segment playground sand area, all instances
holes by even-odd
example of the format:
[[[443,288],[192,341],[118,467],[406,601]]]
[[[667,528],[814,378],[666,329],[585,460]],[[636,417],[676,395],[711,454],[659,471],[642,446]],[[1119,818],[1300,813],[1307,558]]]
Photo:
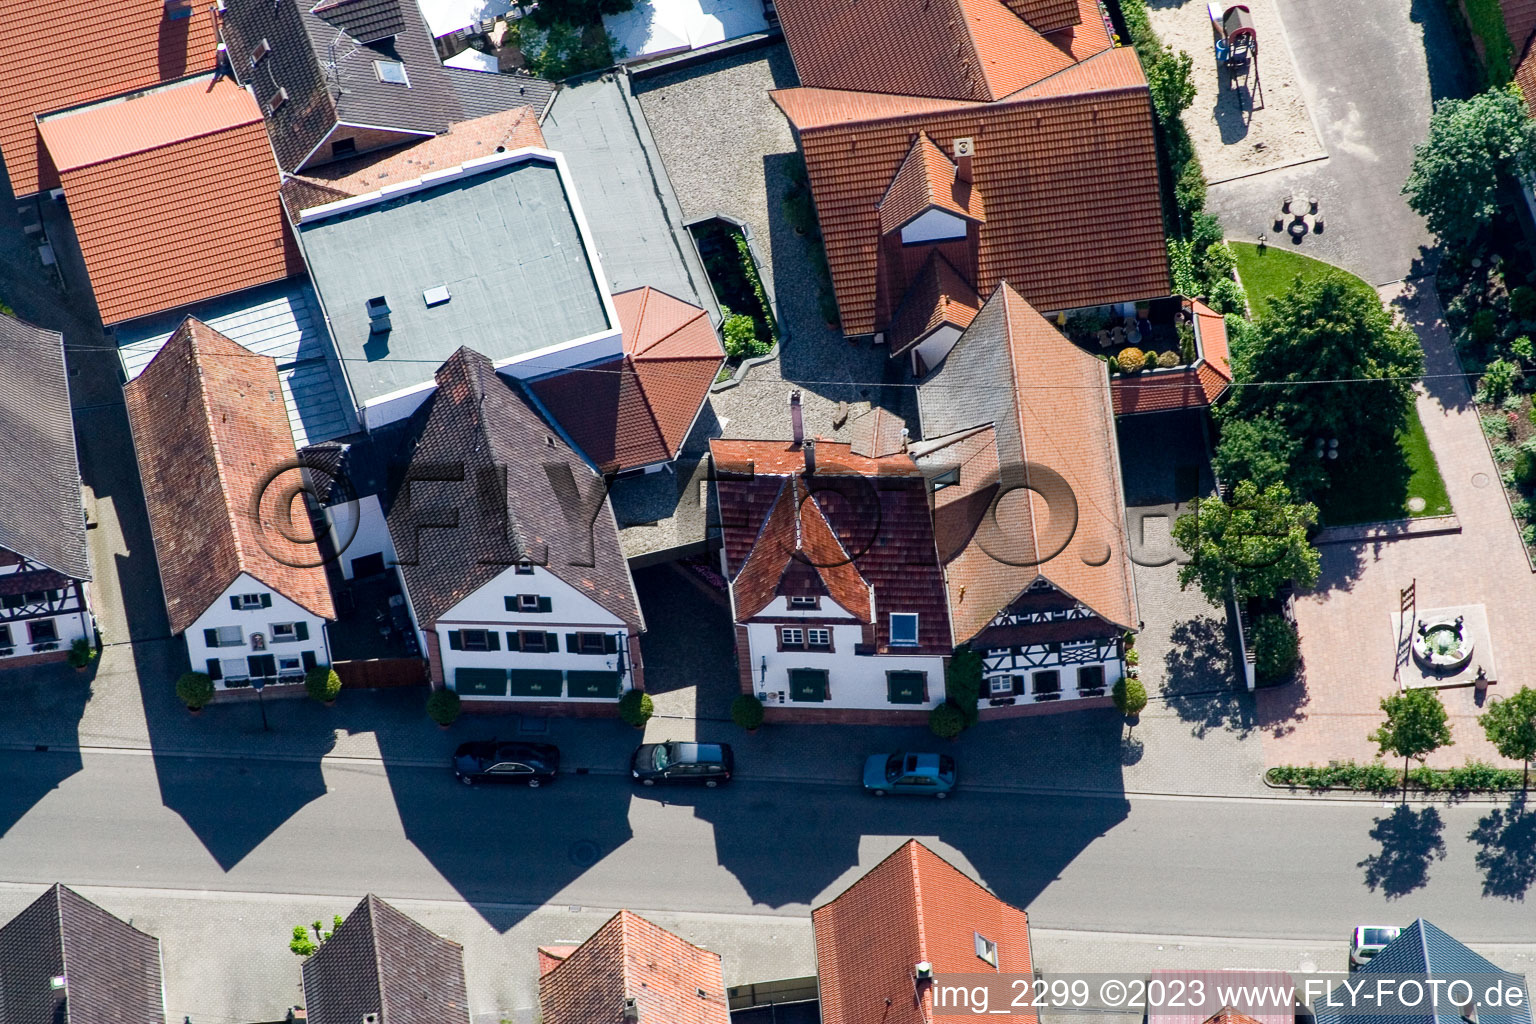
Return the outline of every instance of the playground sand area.
[[[1192,55],[1197,97],[1182,117],[1198,153],[1208,182],[1214,183],[1326,155],[1309,113],[1273,0],[1247,0],[1259,41],[1257,65],[1235,76],[1217,66],[1206,0],[1153,0],[1148,5],[1152,25],[1162,42]]]

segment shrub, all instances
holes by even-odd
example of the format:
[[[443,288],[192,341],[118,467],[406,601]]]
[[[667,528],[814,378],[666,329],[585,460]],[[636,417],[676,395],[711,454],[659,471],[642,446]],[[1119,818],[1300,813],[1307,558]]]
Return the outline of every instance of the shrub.
[[[1106,361],[1109,374],[1121,373],[1121,368],[1117,359],[1113,356],[1108,356]],[[1536,420],[1536,406],[1533,406],[1533,420]]]
[[[1182,363],[1188,365],[1194,362],[1196,354],[1196,343],[1194,330],[1192,325],[1181,320],[1176,323],[1177,336],[1179,340],[1179,357]]]
[[[1523,375],[1520,365],[1513,361],[1500,358],[1488,364],[1478,387],[1479,394],[1484,401],[1498,403],[1519,387]]]
[[[1127,718],[1135,717],[1147,706],[1148,698],[1144,685],[1137,679],[1123,678],[1116,682],[1112,690],[1112,700],[1116,708]]]
[[[1518,456],[1520,449],[1513,445],[1506,442],[1495,442],[1492,446],[1492,452],[1496,462],[1503,464],[1511,464]]]
[[[1468,329],[1472,338],[1476,341],[1485,343],[1491,341],[1497,336],[1498,326],[1496,314],[1492,310],[1484,309],[1474,314],[1470,321]]]
[[[1501,415],[1486,415],[1480,418],[1484,431],[1490,438],[1498,440],[1507,440],[1510,435],[1510,427],[1507,419]]]
[[[1224,236],[1220,221],[1212,214],[1203,211],[1194,214],[1191,219],[1190,242],[1194,251],[1205,253],[1214,245],[1222,244]]]
[[[1157,366],[1160,368],[1171,368],[1179,366],[1181,362],[1179,354],[1172,351],[1165,351],[1157,355]]]
[[[461,698],[455,691],[444,688],[432,691],[427,701],[427,714],[438,724],[444,726],[451,725],[460,715],[462,708]]]
[[[98,652],[90,640],[85,637],[78,637],[71,644],[67,657],[68,663],[76,669],[83,669],[96,659]]]
[[[200,672],[189,672],[182,675],[175,684],[178,698],[191,710],[201,709],[213,699],[215,690],[213,682],[208,674]]]
[[[1141,349],[1134,347],[1127,347],[1119,352],[1115,357],[1122,372],[1134,373],[1143,369],[1147,363],[1147,356]]]
[[[622,696],[619,702],[619,716],[627,724],[637,727],[643,727],[654,714],[654,703],[649,694],[637,689],[631,689]]]
[[[731,716],[736,725],[745,730],[752,731],[760,727],[764,719],[764,708],[762,703],[756,696],[749,694],[740,694],[734,700],[731,707]]]
[[[975,724],[978,719],[978,704],[981,692],[983,664],[980,654],[963,647],[955,650],[946,672],[946,686],[947,700],[960,709],[964,716],[966,727]]]
[[[1527,498],[1520,498],[1511,501],[1511,511],[1514,517],[1518,520],[1526,520],[1531,518],[1534,506],[1531,500]]]
[[[946,700],[931,710],[929,721],[930,728],[935,735],[945,739],[954,739],[967,727],[966,716],[962,709]]]
[[[1522,543],[1528,547],[1536,546],[1536,524],[1527,523],[1521,527],[1520,532]]]
[[[1393,791],[1403,784],[1402,771],[1378,761],[1363,765],[1352,760],[1325,766],[1281,766],[1269,769],[1266,776],[1273,784],[1297,786],[1316,790],[1334,788],[1384,793]],[[1430,792],[1462,792],[1512,790],[1521,787],[1522,773],[1519,769],[1500,768],[1482,761],[1470,761],[1462,766],[1446,769],[1417,766],[1408,773],[1408,785]]]
[[[1203,269],[1208,279],[1230,278],[1235,271],[1237,264],[1235,254],[1225,242],[1219,242],[1195,251],[1203,252],[1202,263]]]
[[[1529,487],[1536,483],[1536,454],[1522,450],[1516,456],[1513,466],[1513,479],[1518,486]]]
[[[1258,616],[1252,626],[1256,676],[1260,682],[1273,682],[1286,678],[1293,672],[1299,659],[1299,641],[1295,629],[1283,616],[1276,614]]]
[[[1194,269],[1191,243],[1172,238],[1167,245],[1170,271],[1174,291],[1179,294],[1194,295],[1200,291],[1199,282]]]
[[[1528,285],[1520,285],[1511,290],[1509,297],[1510,310],[1519,320],[1536,320],[1536,289]],[[1529,346],[1529,338],[1526,345]]]
[[[1536,351],[1533,347],[1532,339],[1527,335],[1522,335],[1515,338],[1511,343],[1511,350],[1514,355],[1524,362],[1529,362],[1536,358]]]
[[[317,666],[305,672],[305,685],[309,695],[317,701],[330,702],[336,699],[342,688],[342,683],[337,673],[329,666]]]
[[[1242,287],[1234,280],[1228,277],[1223,277],[1212,282],[1209,288],[1208,303],[1215,312],[1242,315],[1246,309],[1246,298]]]
[[[1203,171],[1198,163],[1192,160],[1179,171],[1175,186],[1175,199],[1179,209],[1187,214],[1193,214],[1204,210],[1207,191]]]
[[[726,354],[731,358],[740,359],[762,354],[759,350],[760,344],[756,335],[756,326],[752,318],[745,314],[729,314],[724,317],[722,324]]]

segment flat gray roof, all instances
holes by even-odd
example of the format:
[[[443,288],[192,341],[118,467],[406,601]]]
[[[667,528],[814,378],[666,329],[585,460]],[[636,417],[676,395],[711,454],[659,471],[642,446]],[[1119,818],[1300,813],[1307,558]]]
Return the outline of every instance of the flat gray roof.
[[[613,329],[574,211],[557,166],[546,158],[535,157],[485,170],[474,169],[376,201],[349,201],[335,205],[355,207],[320,217],[310,211],[298,230],[313,280],[329,320],[337,350],[359,406],[393,392],[430,382],[437,367],[462,345],[471,347],[496,363]],[[388,301],[391,330],[372,336],[367,301],[380,295]],[[450,300],[428,307],[423,293],[445,286]]]

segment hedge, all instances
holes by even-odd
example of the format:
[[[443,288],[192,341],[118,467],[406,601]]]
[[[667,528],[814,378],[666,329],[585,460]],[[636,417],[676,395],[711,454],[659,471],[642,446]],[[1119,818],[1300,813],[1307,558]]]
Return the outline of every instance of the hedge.
[[[1361,765],[1353,760],[1325,766],[1280,766],[1269,769],[1265,776],[1271,784],[1318,790],[1336,789],[1386,793],[1401,790],[1403,786],[1403,771],[1379,761]],[[1462,766],[1446,769],[1417,766],[1408,773],[1409,788],[1427,792],[1467,792],[1517,790],[1523,786],[1522,770],[1502,768],[1480,761],[1469,761]]]

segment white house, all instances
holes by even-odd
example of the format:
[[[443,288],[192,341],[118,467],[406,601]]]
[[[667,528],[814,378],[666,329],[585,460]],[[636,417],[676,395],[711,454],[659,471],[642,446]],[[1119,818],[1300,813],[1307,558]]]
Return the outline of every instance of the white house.
[[[808,440],[785,442],[712,440],[711,445],[723,533],[722,570],[729,582],[741,688],[761,698],[770,719],[833,722],[914,721],[945,700],[944,670],[952,646],[942,570],[937,555],[923,476],[905,450],[905,430],[900,420],[877,409],[854,422],[852,443]],[[792,399],[792,422],[799,424],[798,402]]]
[[[94,644],[94,628],[87,601],[89,573],[84,515],[68,383],[61,336],[0,314],[0,436],[10,442],[0,466],[0,669],[65,657],[70,645],[81,637]]]
[[[172,633],[184,636],[192,669],[207,672],[221,689],[249,686],[252,682],[298,683],[308,668],[330,663],[325,624],[336,617],[320,548],[310,536],[288,416],[274,361],[245,349],[198,320],[188,317],[144,370],[123,388]]]

